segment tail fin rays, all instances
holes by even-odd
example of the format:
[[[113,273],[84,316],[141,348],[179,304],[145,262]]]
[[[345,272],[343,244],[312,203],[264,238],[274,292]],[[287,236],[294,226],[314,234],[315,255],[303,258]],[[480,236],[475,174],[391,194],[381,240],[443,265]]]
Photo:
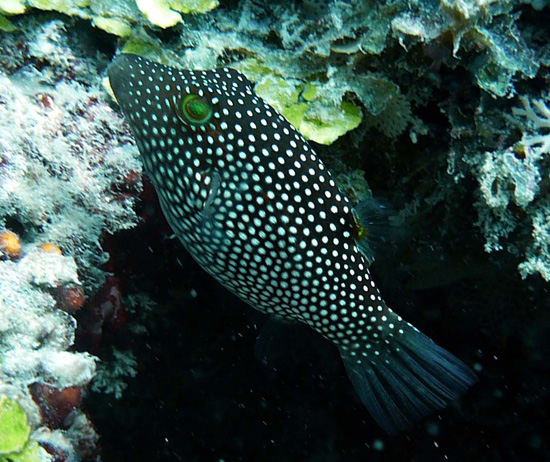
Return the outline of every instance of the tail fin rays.
[[[444,407],[464,393],[477,379],[474,373],[464,363],[411,326],[404,335],[391,338],[391,343],[385,347],[389,350],[378,356],[351,356],[347,351],[342,351],[345,364],[349,376],[360,398],[379,425],[392,435],[405,429],[414,422]]]

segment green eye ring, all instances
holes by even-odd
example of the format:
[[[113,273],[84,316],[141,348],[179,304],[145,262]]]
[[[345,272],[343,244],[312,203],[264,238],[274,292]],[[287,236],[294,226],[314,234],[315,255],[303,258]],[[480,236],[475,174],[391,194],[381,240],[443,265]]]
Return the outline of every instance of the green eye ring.
[[[179,108],[179,114],[184,121],[192,125],[204,125],[210,120],[213,114],[213,109],[211,104],[207,100],[196,94],[187,94],[180,103]]]

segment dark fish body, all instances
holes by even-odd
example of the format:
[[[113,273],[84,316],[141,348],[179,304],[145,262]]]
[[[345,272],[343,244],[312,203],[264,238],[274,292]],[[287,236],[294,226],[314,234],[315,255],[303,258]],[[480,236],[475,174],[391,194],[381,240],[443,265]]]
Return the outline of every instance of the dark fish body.
[[[378,423],[389,432],[396,432],[455,399],[476,380],[468,367],[421,333],[386,306],[369,274],[368,265],[357,244],[357,222],[348,199],[339,190],[327,169],[297,130],[253,92],[252,86],[243,75],[232,69],[193,71],[171,68],[134,55],[121,54],[108,69],[111,87],[132,129],[147,172],[157,190],[164,213],[177,236],[200,265],[226,287],[255,308],[283,319],[306,323],[339,347],[350,377],[360,397]]]

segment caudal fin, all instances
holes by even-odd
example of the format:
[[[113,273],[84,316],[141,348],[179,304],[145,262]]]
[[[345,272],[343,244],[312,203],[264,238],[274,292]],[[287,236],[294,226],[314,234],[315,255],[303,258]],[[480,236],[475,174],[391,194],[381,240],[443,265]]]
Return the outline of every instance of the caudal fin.
[[[383,343],[386,350],[377,355],[370,354],[366,356],[359,354],[352,356],[348,351],[342,351],[344,362],[349,376],[360,398],[378,424],[391,435],[406,429],[411,424],[439,409],[443,408],[456,399],[472,385],[477,379],[472,370],[457,358],[411,326],[404,335],[391,337],[391,343]]]

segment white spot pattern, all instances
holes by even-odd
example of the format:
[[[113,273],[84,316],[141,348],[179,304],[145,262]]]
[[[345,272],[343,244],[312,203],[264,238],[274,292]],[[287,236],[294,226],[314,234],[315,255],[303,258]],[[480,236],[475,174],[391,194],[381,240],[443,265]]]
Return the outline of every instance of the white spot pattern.
[[[399,326],[405,322],[384,304],[368,272],[367,265],[354,240],[354,224],[348,199],[341,193],[321,161],[297,130],[253,92],[250,82],[239,72],[227,68],[210,71],[176,70],[130,54],[119,57],[117,70],[123,78],[111,78],[111,84],[123,111],[129,120],[141,152],[146,170],[157,190],[167,219],[186,248],[203,267],[224,285],[258,310],[306,323],[355,357],[359,363],[372,355],[380,355],[378,345],[403,332]],[[175,112],[174,106],[188,93],[200,95],[212,105],[212,118],[203,125],[185,124]]]

